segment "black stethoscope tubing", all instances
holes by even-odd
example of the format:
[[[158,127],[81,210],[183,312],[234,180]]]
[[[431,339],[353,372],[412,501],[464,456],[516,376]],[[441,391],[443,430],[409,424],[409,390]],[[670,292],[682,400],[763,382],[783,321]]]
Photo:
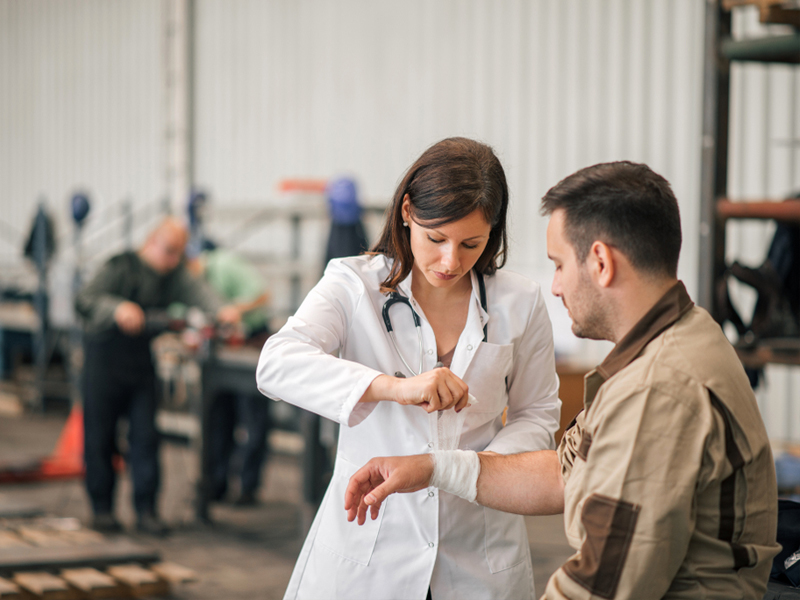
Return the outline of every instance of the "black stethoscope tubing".
[[[390,336],[393,344],[397,353],[408,370],[415,375],[419,375],[422,371],[422,363],[424,354],[421,327],[421,320],[411,304],[409,298],[395,291],[388,293],[388,299],[384,304],[382,310],[382,316],[386,329]],[[397,303],[406,304],[411,312],[415,327],[417,331],[419,347],[419,364],[418,371],[412,369],[403,356],[399,349],[389,313],[389,309]],[[484,311],[488,313],[485,285],[484,279],[481,273],[476,272],[479,288],[481,304]],[[483,331],[484,331],[483,341],[487,342],[487,325],[484,325]]]

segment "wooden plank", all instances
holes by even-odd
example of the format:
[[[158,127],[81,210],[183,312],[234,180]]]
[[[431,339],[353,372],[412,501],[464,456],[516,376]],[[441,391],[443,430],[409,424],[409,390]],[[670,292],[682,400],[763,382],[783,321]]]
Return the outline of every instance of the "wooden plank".
[[[800,200],[768,201],[770,200],[738,202],[720,198],[717,203],[717,213],[720,218],[725,219],[735,218],[742,219],[772,219],[787,222],[800,222]]]
[[[116,538],[102,543],[82,546],[56,547],[34,547],[0,548],[0,576],[10,572],[43,569],[56,569],[86,567],[102,569],[110,565],[134,562],[150,563],[159,561],[160,557],[157,550],[133,542],[125,538]]]
[[[84,568],[80,569],[66,569],[61,571],[61,577],[90,598],[120,598],[127,597],[128,593],[128,589],[112,577],[107,574],[92,568]]]
[[[761,23],[785,24],[800,28],[800,10],[794,9],[788,9],[778,6],[761,7],[760,17]]]
[[[13,581],[23,589],[44,600],[81,600],[82,594],[61,578],[46,572],[24,572],[13,575]]]
[[[30,595],[22,591],[21,588],[14,583],[4,578],[0,578],[0,600],[27,600],[30,596]]]
[[[723,0],[722,4],[724,9],[729,10],[737,6],[754,5],[758,6],[761,8],[778,5],[792,5],[788,0]]]
[[[172,584],[183,584],[198,581],[198,576],[196,572],[184,566],[169,562],[162,562],[149,565],[149,568],[161,577]]]
[[[7,548],[30,547],[30,544],[19,537],[19,535],[12,531],[0,530],[0,548]]]
[[[63,531],[59,533],[60,537],[67,541],[72,545],[81,546],[96,544],[101,544],[105,542],[104,536],[100,533],[96,531],[85,529],[74,531]]]
[[[156,573],[137,564],[114,565],[107,569],[108,574],[113,577],[127,588],[134,597],[151,596],[167,596],[170,592],[170,588],[169,583],[165,580],[160,578]]]
[[[764,345],[749,349],[745,349],[737,348],[737,353],[742,363],[747,367],[758,368],[773,363],[791,365],[800,365],[800,351],[793,351],[778,347],[774,348]]]
[[[0,496],[0,519],[7,519],[32,518],[44,516],[44,510],[39,506],[34,506],[29,503],[17,502]]]
[[[23,540],[27,541],[36,546],[41,547],[59,548],[70,547],[73,545],[66,539],[61,536],[60,532],[50,530],[46,530],[29,527],[21,527],[17,530],[19,535]]]
[[[787,24],[796,27],[800,27],[800,11],[797,6],[785,0],[723,0],[723,8],[729,11],[736,7],[749,5],[758,7],[759,11],[759,18],[762,23],[777,24]]]

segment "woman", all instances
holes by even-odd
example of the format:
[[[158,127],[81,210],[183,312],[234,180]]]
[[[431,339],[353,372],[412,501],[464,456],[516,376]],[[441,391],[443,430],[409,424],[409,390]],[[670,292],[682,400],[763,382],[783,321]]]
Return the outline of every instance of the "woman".
[[[292,403],[342,424],[333,476],[303,548],[284,598],[399,599],[534,598],[533,577],[524,518],[487,509],[432,488],[391,498],[376,520],[361,526],[347,522],[342,503],[349,476],[373,456],[425,453],[437,447],[440,413],[466,410],[459,448],[505,453],[552,448],[560,412],[551,327],[538,285],[520,276],[497,270],[505,263],[508,192],[503,168],[489,146],[463,138],[450,138],[431,146],[410,168],[395,193],[383,233],[370,255],[330,261],[323,277],[287,324],[265,344],[259,362],[256,381],[263,394]],[[467,407],[470,393],[478,401]]]

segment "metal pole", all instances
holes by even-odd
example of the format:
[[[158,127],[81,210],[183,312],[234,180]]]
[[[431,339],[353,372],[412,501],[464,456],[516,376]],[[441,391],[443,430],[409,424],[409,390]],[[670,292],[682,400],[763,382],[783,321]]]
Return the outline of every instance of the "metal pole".
[[[162,77],[164,93],[164,121],[163,125],[164,153],[164,191],[170,199],[173,214],[180,213],[182,203],[188,198],[193,183],[193,111],[194,27],[195,13],[193,0],[172,0],[163,4],[163,44]]]
[[[34,307],[39,318],[39,324],[34,339],[35,372],[37,393],[34,409],[40,411],[44,409],[45,385],[45,380],[47,365],[48,308],[47,287],[47,218],[45,210],[45,199],[41,197],[34,223],[33,238],[33,255],[38,277],[38,284],[34,299]]]
[[[719,54],[719,40],[730,35],[730,13],[723,11],[718,0],[707,0],[705,15],[704,72],[701,171],[701,191],[698,304],[708,310],[714,315],[719,314],[714,299],[715,283],[724,271],[725,235],[724,222],[716,218],[716,200],[726,195],[727,183],[729,95],[729,81],[730,61]]]
[[[69,366],[71,389],[71,404],[75,405],[81,403],[80,374],[82,360],[80,360],[82,345],[82,330],[78,316],[76,313],[70,332],[70,346]],[[74,307],[76,295],[81,291],[84,260],[83,255],[82,230],[82,222],[75,222],[75,228],[73,234],[73,244],[75,261],[72,285],[72,303]]]
[[[130,250],[133,248],[133,210],[132,201],[130,198],[126,198],[122,204],[122,221],[123,229],[122,233],[126,248]]]
[[[729,60],[742,61],[775,62],[794,64],[800,63],[800,34],[780,36],[770,36],[758,39],[741,40],[723,39],[720,44],[721,53]]]
[[[216,393],[216,388],[213,382],[214,372],[217,367],[216,362],[216,341],[212,339],[207,341],[205,346],[198,359],[202,367],[201,384],[201,394],[199,411],[201,435],[198,441],[199,447],[199,475],[197,486],[195,513],[198,522],[207,524],[211,522],[209,506],[211,498],[212,486],[212,461],[211,439],[214,426],[211,422],[210,416]]]
[[[291,248],[290,257],[294,266],[290,280],[290,310],[292,314],[296,311],[299,306],[301,299],[301,278],[298,271],[301,252],[301,218],[300,214],[293,214],[291,217]]]

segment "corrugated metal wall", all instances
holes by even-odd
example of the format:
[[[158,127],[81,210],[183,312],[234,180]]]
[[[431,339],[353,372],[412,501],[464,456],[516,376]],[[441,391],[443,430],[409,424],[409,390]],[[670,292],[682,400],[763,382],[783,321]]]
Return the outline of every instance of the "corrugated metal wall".
[[[211,191],[217,208],[275,198],[275,182],[286,176],[328,176],[346,171],[358,177],[364,197],[384,202],[405,169],[428,144],[448,135],[471,135],[493,144],[504,162],[514,198],[511,267],[547,282],[551,272],[544,253],[544,220],[537,215],[539,197],[560,178],[589,163],[624,158],[648,162],[672,181],[683,207],[686,244],[680,270],[691,290],[695,282],[702,15],[702,0],[612,0],[590,3],[579,0],[450,0],[379,3],[362,0],[323,2],[312,0],[196,0],[195,182]],[[162,192],[163,130],[161,75],[162,3],[91,0],[0,0],[0,58],[2,123],[0,176],[9,208],[2,217],[16,228],[24,229],[39,195],[44,193],[68,233],[65,202],[77,186],[88,188],[96,203],[89,229],[108,222],[106,208],[128,197],[138,206],[156,202]],[[581,350],[589,361],[603,353],[566,335],[559,340],[563,350]],[[557,331],[564,331],[566,315],[553,303]],[[0,251],[7,260],[18,258],[18,251],[7,244]],[[306,239],[322,239],[321,231],[312,229]]]
[[[732,199],[752,200],[785,198],[800,192],[800,80],[798,67],[788,65],[732,64],[728,193]],[[764,381],[757,393],[762,412],[771,438],[800,442],[800,368],[770,364],[765,370]],[[765,259],[774,229],[774,223],[762,221],[731,221],[727,227],[727,261],[738,260],[746,265],[757,266]],[[733,35],[738,38],[758,37],[771,33],[778,34],[791,32],[790,28],[760,25],[756,8],[746,8],[735,11],[732,23]],[[744,315],[751,315],[756,298],[754,291],[746,286],[737,285],[734,298]]]
[[[647,162],[671,181],[681,204],[685,241],[679,273],[693,293],[697,277],[703,0],[410,0],[400,3],[359,0],[195,0],[194,170],[197,184],[211,193],[217,214],[248,215],[267,202],[301,202],[276,193],[276,182],[286,177],[353,174],[369,203],[384,203],[407,167],[426,146],[451,134],[478,137],[494,146],[506,167],[513,198],[511,267],[550,286],[551,269],[544,252],[545,220],[538,216],[538,199],[562,177],[587,164],[622,158]],[[165,0],[114,2],[101,0],[0,0],[0,257],[5,277],[20,260],[19,244],[40,195],[44,195],[59,220],[62,236],[69,240],[67,200],[76,187],[88,189],[96,208],[87,229],[97,248],[122,245],[121,224],[108,225],[126,197],[138,207],[155,206],[164,192],[163,26]],[[783,196],[798,187],[798,79],[794,67],[734,66],[730,185],[733,197]],[[769,368],[761,402],[772,434],[797,440],[799,403],[787,402],[800,388],[796,369]],[[755,264],[762,259],[771,231],[764,224],[731,225],[729,252]],[[575,340],[568,332],[568,320],[558,302],[550,302],[559,348],[588,363],[600,359],[608,346]],[[240,237],[248,249],[290,244],[285,222]],[[304,228],[305,255],[317,257],[324,238],[324,222]],[[734,19],[738,34],[759,29],[754,13],[745,11]],[[103,226],[115,233],[108,240],[93,232]]]
[[[468,135],[493,144],[505,166],[513,196],[511,267],[549,284],[551,271],[544,249],[545,220],[538,216],[538,200],[556,181],[588,163],[625,158],[648,163],[672,181],[684,212],[685,246],[680,273],[692,290],[696,281],[703,2],[696,0],[609,0],[601,3],[578,0],[414,0],[396,4],[354,0],[323,3],[311,0],[257,1],[198,0],[197,8],[196,169],[198,181],[222,201],[249,200],[272,195],[277,180],[286,176],[329,176],[343,171],[355,174],[367,199],[388,199],[404,170],[426,146],[448,135]],[[566,328],[567,318],[558,303],[552,303],[561,349],[582,352],[589,362],[606,350],[574,339]]]
[[[21,257],[21,247],[40,198],[44,200],[55,219],[62,249],[71,247],[72,222],[69,216],[69,200],[75,189],[87,190],[94,202],[87,226],[90,250],[118,248],[123,244],[120,202],[130,198],[137,208],[137,216],[144,219],[142,207],[158,200],[161,193],[162,135],[160,82],[161,0],[143,0],[135,2],[110,2],[106,0],[0,0],[0,224],[0,262],[6,284],[13,273],[28,274]]]

